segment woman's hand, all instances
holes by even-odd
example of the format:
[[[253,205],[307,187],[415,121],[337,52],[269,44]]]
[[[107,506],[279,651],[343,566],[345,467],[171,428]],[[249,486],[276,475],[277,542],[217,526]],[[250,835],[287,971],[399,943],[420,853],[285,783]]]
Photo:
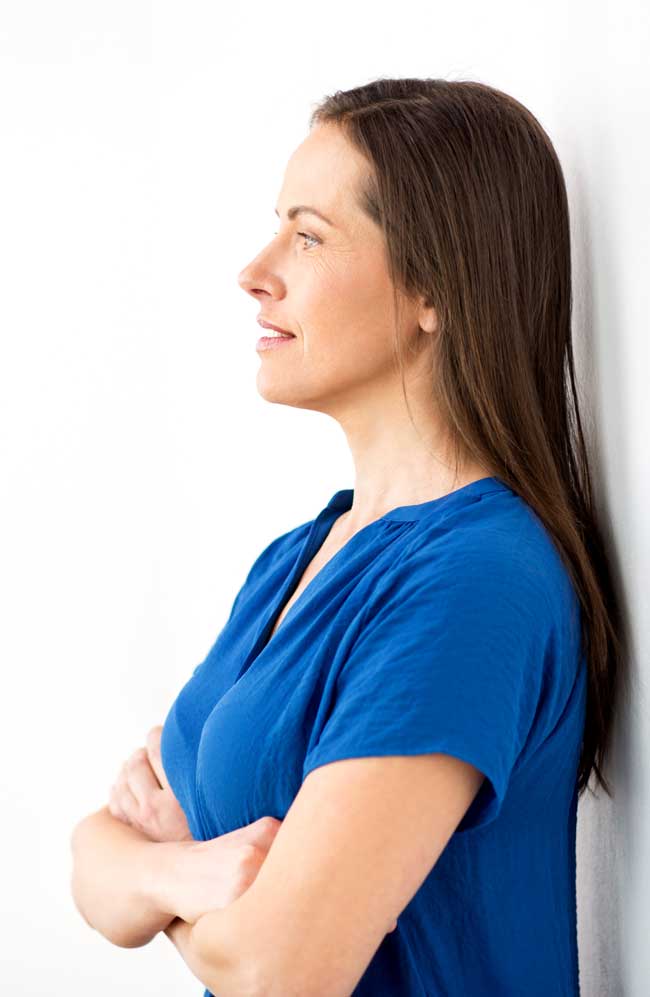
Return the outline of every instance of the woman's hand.
[[[224,908],[236,900],[251,886],[264,862],[282,822],[270,816],[266,816],[248,825],[207,841],[195,841],[184,844],[179,850],[175,873],[171,885],[172,896],[165,898],[169,909],[173,909],[182,920],[194,924],[199,917],[211,910]],[[398,924],[394,920],[387,933],[393,932]]]
[[[138,748],[123,765],[111,789],[109,809],[113,816],[141,831],[154,841],[184,843],[178,853],[177,870],[168,907],[184,920],[193,923],[207,911],[227,906],[244,893],[256,878],[282,822],[269,816],[208,841],[194,841],[185,816],[170,786],[163,769],[160,752],[161,725],[149,730],[145,748]],[[392,932],[397,926],[396,920],[387,931]]]
[[[265,859],[282,822],[276,818],[265,816],[250,824],[210,840],[185,842],[178,850],[174,873],[167,887],[170,895],[164,898],[168,910],[174,910],[182,920],[194,924],[199,917],[211,910],[224,908],[243,894],[254,881]]]
[[[150,730],[146,739],[146,746],[136,749],[122,767],[111,789],[108,807],[112,815],[147,835],[152,841],[194,841],[184,813],[173,792],[166,777],[161,760],[160,745],[162,726],[158,725]]]

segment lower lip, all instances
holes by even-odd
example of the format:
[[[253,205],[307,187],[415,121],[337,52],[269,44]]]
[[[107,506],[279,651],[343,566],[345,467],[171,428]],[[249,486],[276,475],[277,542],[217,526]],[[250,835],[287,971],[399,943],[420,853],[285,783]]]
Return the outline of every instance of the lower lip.
[[[275,349],[295,341],[295,337],[261,337],[257,342],[255,347],[258,352]]]

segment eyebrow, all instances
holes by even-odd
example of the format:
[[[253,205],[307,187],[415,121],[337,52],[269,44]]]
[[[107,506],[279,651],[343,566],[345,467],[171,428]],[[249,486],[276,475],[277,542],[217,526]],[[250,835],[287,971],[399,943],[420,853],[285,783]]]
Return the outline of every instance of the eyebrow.
[[[297,205],[287,210],[287,219],[292,220],[298,215],[304,213],[310,213],[318,217],[331,226],[334,226],[334,223],[319,211],[312,207],[305,205]],[[274,212],[280,217],[277,207]]]

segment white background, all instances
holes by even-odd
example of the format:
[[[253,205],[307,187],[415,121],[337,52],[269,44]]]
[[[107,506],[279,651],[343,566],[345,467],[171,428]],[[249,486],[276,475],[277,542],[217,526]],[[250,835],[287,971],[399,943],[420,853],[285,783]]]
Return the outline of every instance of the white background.
[[[336,423],[320,414],[267,403],[256,393],[258,306],[237,284],[237,275],[275,231],[275,202],[288,156],[307,133],[309,111],[325,94],[385,75],[477,79],[510,92],[532,110],[550,134],[563,164],[572,210],[576,352],[595,468],[597,493],[622,578],[632,629],[636,690],[631,710],[621,720],[611,772],[617,797],[580,800],[578,855],[580,971],[583,997],[646,997],[650,983],[650,867],[648,677],[650,657],[650,528],[648,282],[650,88],[645,61],[650,42],[648,7],[640,0],[617,3],[412,3],[247,4],[238,9],[202,2],[4,0],[0,5],[0,650],[3,671],[1,754],[2,885],[0,989],[17,997],[54,994],[197,995],[203,990],[164,934],[140,950],[117,949],[84,923],[71,900],[69,834],[81,817],[103,805],[121,764],[165,716],[173,698],[209,649],[254,558],[272,538],[315,515],[336,490],[354,484],[345,438]]]

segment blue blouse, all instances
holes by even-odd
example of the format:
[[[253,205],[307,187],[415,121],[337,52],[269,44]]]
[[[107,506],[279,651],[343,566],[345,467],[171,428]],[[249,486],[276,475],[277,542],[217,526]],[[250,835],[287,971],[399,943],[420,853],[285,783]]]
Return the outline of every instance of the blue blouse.
[[[196,839],[208,840],[269,815],[282,821],[308,772],[342,758],[445,752],[473,764],[487,777],[428,877],[398,918],[398,928],[385,936],[353,993],[359,997],[578,997],[575,861],[578,764],[585,719],[587,670],[580,642],[580,603],[553,541],[532,508],[500,479],[486,476],[435,500],[395,508],[358,531],[318,572],[293,604],[270,641],[271,628],[336,519],[353,505],[353,489],[338,490],[315,518],[274,539],[255,560],[211,649],[179,692],[164,722],[161,744],[163,767]]]

